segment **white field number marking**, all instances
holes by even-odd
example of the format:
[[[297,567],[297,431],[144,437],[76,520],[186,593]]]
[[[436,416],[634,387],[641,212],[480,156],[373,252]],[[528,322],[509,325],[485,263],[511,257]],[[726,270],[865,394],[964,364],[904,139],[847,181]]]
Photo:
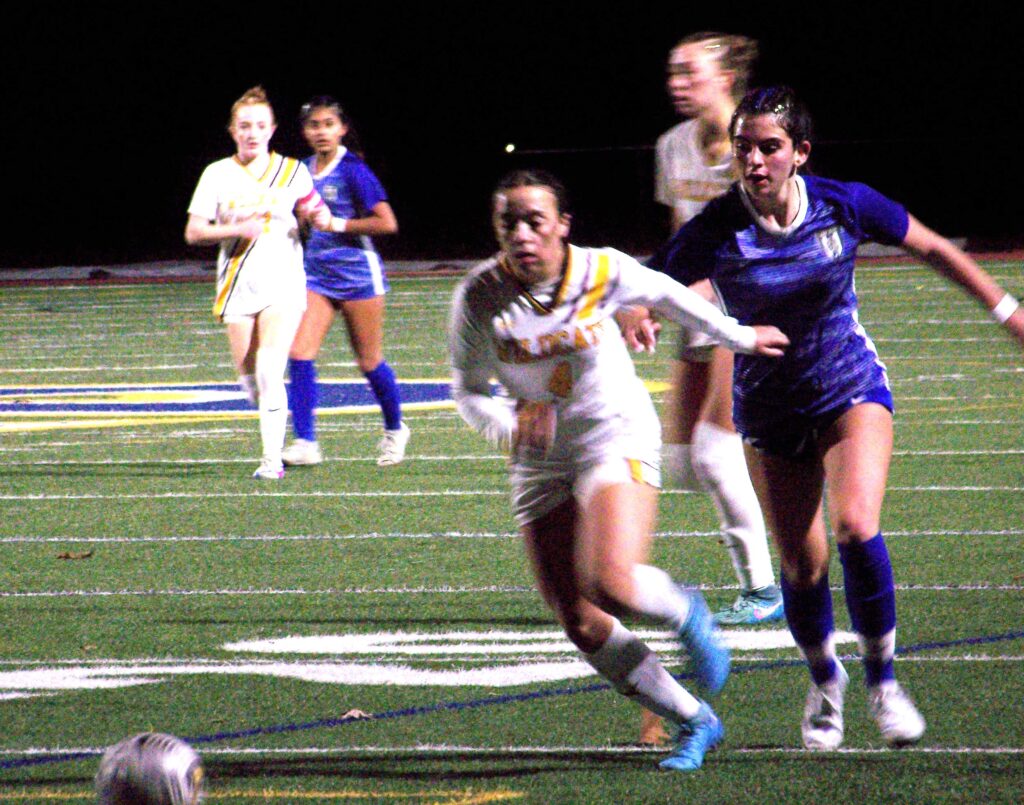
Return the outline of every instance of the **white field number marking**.
[[[300,636],[229,643],[223,647],[226,651],[283,655],[331,655],[339,660],[318,659],[314,661],[233,659],[222,661],[211,659],[178,662],[156,661],[104,661],[79,665],[65,664],[0,672],[0,701],[77,690],[119,688],[160,683],[177,676],[228,675],[254,675],[338,685],[385,685],[449,687],[508,687],[583,678],[595,674],[561,632],[519,632],[487,631],[443,633],[388,633]],[[735,652],[793,648],[792,638],[787,630],[725,630],[726,641]],[[411,661],[466,657],[493,658],[493,664],[485,667],[434,669],[410,666]],[[665,632],[641,631],[637,633],[670,664],[676,661],[678,646],[673,637]],[[837,631],[836,644],[856,643],[855,634]],[[551,658],[538,661],[536,655],[547,655]]]

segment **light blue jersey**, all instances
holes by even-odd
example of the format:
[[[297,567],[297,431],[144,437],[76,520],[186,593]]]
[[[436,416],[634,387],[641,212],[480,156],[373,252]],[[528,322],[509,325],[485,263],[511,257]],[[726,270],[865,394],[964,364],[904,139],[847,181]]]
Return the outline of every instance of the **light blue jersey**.
[[[772,232],[762,224],[737,184],[686,225],[651,260],[652,266],[687,284],[710,277],[728,314],[743,324],[775,325],[792,340],[783,359],[736,355],[734,381],[734,415],[739,431],[751,438],[787,424],[795,417],[808,421],[850,405],[850,401],[888,384],[886,370],[858,319],[854,279],[854,263],[857,246],[868,239],[895,246],[903,242],[910,222],[906,209],[865,185],[800,176],[801,206],[796,219],[786,230]]]
[[[369,236],[313,230],[310,234],[304,249],[304,261],[307,278],[307,288],[331,299],[344,300],[358,300],[382,295],[389,289],[382,263]],[[360,158],[342,147],[338,158],[322,173],[316,174],[316,157],[310,157],[306,162],[319,193],[330,208],[333,217],[348,219],[367,217],[376,204],[388,200],[385,191],[379,180]]]

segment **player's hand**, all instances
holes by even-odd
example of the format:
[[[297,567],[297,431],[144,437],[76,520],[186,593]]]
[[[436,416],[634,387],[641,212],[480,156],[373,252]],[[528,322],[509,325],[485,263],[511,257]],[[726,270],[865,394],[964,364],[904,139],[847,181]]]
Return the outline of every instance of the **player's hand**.
[[[309,215],[306,218],[313,228],[326,232],[331,231],[332,215],[329,207],[325,204],[321,204]]]
[[[790,343],[788,337],[777,328],[769,325],[753,325],[757,337],[754,354],[769,357],[781,357],[784,353],[785,349]]]
[[[516,406],[517,426],[512,438],[512,454],[516,455],[525,450],[534,453],[546,454],[554,443],[556,424],[556,410],[553,404],[545,402],[518,400]]]
[[[661,329],[661,325],[647,308],[640,306],[634,306],[626,308],[621,308],[613,315],[622,333],[628,347],[635,352],[655,352],[658,336]]]
[[[264,230],[264,220],[262,216],[253,215],[245,219],[240,220],[235,223],[236,237],[248,240],[254,240],[260,236]]]

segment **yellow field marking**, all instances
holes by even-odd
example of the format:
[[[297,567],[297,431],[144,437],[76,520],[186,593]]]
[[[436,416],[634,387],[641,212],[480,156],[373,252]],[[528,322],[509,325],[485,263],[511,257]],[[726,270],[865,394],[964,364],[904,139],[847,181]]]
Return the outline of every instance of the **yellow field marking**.
[[[217,421],[249,419],[256,419],[259,413],[254,410],[234,412],[205,412],[201,414],[153,414],[148,412],[143,415],[128,417],[112,417],[108,414],[76,413],[76,419],[65,419],[67,413],[0,414],[0,432],[29,432],[71,429],[93,429],[178,424],[190,424]],[[454,401],[403,403],[403,411],[428,411],[454,408]],[[317,416],[327,416],[337,414],[364,414],[375,409],[376,406],[350,407],[320,409]],[[40,417],[52,417],[52,419],[39,420]],[[26,421],[29,416],[34,419]]]
[[[141,412],[136,415],[112,415],[108,412],[76,412],[72,417],[66,412],[7,412],[0,414],[0,433],[21,433],[60,430],[119,428],[153,425],[175,425],[237,420],[249,420],[258,418],[258,412],[254,410],[236,411],[212,411],[192,414]],[[425,411],[448,410],[454,407],[454,401],[450,400],[431,401],[403,403],[403,411]],[[375,404],[361,406],[349,406],[324,408],[318,411],[318,416],[362,414],[375,410]],[[651,394],[664,392],[670,388],[670,384],[662,381],[647,381],[643,384]],[[402,382],[439,383],[447,380],[434,378],[410,380]],[[104,388],[118,388],[117,384],[108,386],[104,383]],[[127,397],[114,392],[109,396]],[[120,384],[137,386],[145,384]],[[152,384],[157,387],[167,384]],[[69,391],[76,386],[67,386]],[[182,392],[167,392],[168,395]],[[30,388],[25,385],[17,388]]]
[[[363,801],[372,802],[390,800],[406,800],[433,805],[483,805],[487,803],[502,802],[524,798],[524,792],[507,790],[479,791],[471,790],[459,791],[392,792],[375,790],[360,791],[350,790],[322,791],[284,790],[264,789],[260,790],[210,791],[207,795],[207,801],[241,798],[245,801],[289,801],[310,800]]]
[[[928,413],[939,414],[955,414],[973,411],[982,411],[987,412],[1003,410],[1012,411],[1017,411],[1021,409],[1021,403],[1015,399],[1006,399],[1008,400],[989,403],[967,404],[959,404],[936,406],[924,405],[920,407],[914,406],[912,401],[899,406],[901,409],[912,408],[914,414]]]
[[[403,800],[432,805],[478,805],[522,799],[525,795],[522,791],[500,790],[486,790],[401,792],[340,790],[329,791],[319,790],[277,790],[273,789],[212,791],[207,792],[206,801],[229,800],[239,799],[246,802],[261,801],[281,801],[290,802],[306,800],[325,801],[358,801],[374,802],[388,800]],[[0,792],[0,802],[48,802],[95,801],[95,794],[92,790],[82,792],[50,790],[43,789],[14,792]]]

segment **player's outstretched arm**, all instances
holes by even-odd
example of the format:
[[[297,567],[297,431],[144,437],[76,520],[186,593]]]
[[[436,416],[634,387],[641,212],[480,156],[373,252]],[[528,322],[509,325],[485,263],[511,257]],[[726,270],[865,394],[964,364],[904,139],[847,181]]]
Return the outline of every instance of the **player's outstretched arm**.
[[[228,223],[214,223],[196,215],[189,215],[184,235],[185,241],[190,245],[217,245],[222,241],[237,238],[252,240],[256,239],[263,232],[263,220],[254,216],[241,220]]]
[[[1020,343],[1024,344],[1024,311],[1016,300],[1009,294],[969,256],[947,239],[930,229],[911,215],[909,226],[903,245],[908,251],[925,261],[938,272],[958,285],[983,305],[997,321],[1005,326]]]

